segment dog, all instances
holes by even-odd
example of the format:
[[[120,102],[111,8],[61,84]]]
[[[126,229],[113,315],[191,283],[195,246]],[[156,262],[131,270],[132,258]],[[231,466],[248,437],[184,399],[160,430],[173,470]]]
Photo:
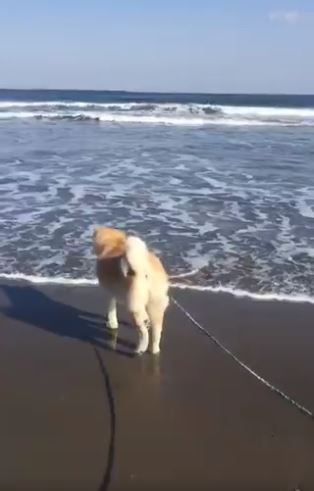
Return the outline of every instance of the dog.
[[[96,271],[99,283],[105,290],[109,297],[109,305],[107,315],[107,327],[111,329],[118,329],[117,308],[117,302],[123,303],[131,315],[133,322],[139,333],[139,338],[136,350],[136,354],[142,354],[148,350],[153,354],[158,354],[160,350],[160,344],[163,326],[164,315],[169,303],[169,280],[165,269],[159,258],[149,250],[145,242],[137,236],[128,235],[122,231],[113,228],[99,227],[94,230],[93,239],[94,250],[97,259],[96,266]],[[148,326],[150,326],[151,336],[149,336]]]

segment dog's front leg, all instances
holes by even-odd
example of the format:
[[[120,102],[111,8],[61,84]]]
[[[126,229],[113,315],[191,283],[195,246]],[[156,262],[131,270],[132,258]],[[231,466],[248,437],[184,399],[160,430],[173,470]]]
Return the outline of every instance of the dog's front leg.
[[[108,328],[112,329],[116,329],[118,328],[117,309],[117,304],[116,300],[113,296],[109,301],[107,317],[107,321],[106,324]]]

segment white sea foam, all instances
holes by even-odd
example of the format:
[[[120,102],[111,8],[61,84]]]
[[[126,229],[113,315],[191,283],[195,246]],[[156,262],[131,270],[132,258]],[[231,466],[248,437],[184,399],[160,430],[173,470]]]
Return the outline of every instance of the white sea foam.
[[[314,126],[314,108],[251,107],[243,106],[228,106],[204,104],[154,103],[132,103],[128,102],[120,103],[109,103],[70,101],[0,101],[0,119],[34,118],[53,119],[94,120],[106,122],[129,124],[133,123],[142,124],[156,124],[190,126],[216,125],[237,126],[287,125],[298,126]]]
[[[19,281],[24,282],[41,285],[49,285],[72,286],[94,286],[98,284],[97,280],[84,278],[79,278],[55,277],[49,277],[33,275],[26,275],[22,273],[11,273],[13,274],[0,273],[0,279],[12,281]]]
[[[202,292],[221,293],[229,294],[235,297],[240,298],[249,298],[258,301],[277,301],[293,303],[307,303],[314,304],[314,297],[308,296],[307,295],[279,294],[270,292],[268,293],[255,293],[240,289],[234,289],[230,287],[219,286],[215,287],[211,286],[191,285],[187,285],[179,283],[172,283],[172,288],[183,290],[190,290]]]
[[[314,108],[295,108],[273,107],[258,107],[236,106],[220,106],[225,114],[232,115],[241,115],[245,117],[252,117],[275,118],[314,118]]]
[[[310,218],[313,219],[314,217],[314,201],[313,197],[314,195],[314,191],[312,187],[304,187],[299,190],[300,195],[296,201],[296,205],[300,215],[306,218]]]
[[[0,119],[4,120],[13,119],[28,119],[59,120],[74,120],[97,121],[107,123],[132,124],[147,124],[154,125],[158,124],[174,126],[203,126],[207,125],[242,126],[269,126],[278,125],[285,126],[287,123],[276,123],[269,121],[265,121],[225,118],[227,119],[218,118],[214,119],[187,117],[169,117],[165,115],[127,114],[121,114],[108,112],[104,113],[99,111],[90,112],[75,112],[69,113],[60,111],[56,112],[40,111],[42,112],[22,111],[10,111],[0,113]]]
[[[195,285],[173,282],[170,287],[174,289],[214,293],[222,293],[229,294],[238,298],[248,298],[257,301],[275,301],[291,303],[309,303],[314,305],[314,297],[303,295],[294,295],[271,293],[255,293],[244,290],[221,286],[205,286]],[[10,274],[0,273],[0,280],[6,280],[20,282],[25,282],[38,285],[55,285],[64,286],[83,287],[94,286],[98,284],[97,279],[79,278],[55,277],[48,277],[32,275],[27,275],[20,273]],[[176,276],[173,276],[177,279],[186,277],[195,273],[195,271]]]
[[[186,278],[192,276],[196,275],[199,271],[199,268],[195,269],[194,269],[188,272],[178,274],[174,275],[171,275],[170,278],[171,280],[178,279]]]

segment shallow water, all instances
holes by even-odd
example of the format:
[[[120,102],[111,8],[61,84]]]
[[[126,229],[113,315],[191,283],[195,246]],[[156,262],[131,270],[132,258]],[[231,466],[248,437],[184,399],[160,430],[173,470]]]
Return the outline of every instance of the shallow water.
[[[188,283],[243,289],[247,291],[313,295],[314,235],[314,136],[311,117],[314,125],[314,109],[303,107],[266,107],[246,106],[215,105],[204,102],[145,102],[115,101],[115,109],[112,101],[56,101],[13,100],[0,100],[0,273],[76,278],[94,278],[94,262],[91,249],[91,236],[94,225],[103,224],[121,227],[141,235],[160,253],[173,274],[198,269],[197,273],[185,279]],[[106,114],[103,119],[86,118],[86,112]],[[112,113],[123,113],[128,118],[113,118]],[[165,120],[171,110],[172,106],[171,122]]]

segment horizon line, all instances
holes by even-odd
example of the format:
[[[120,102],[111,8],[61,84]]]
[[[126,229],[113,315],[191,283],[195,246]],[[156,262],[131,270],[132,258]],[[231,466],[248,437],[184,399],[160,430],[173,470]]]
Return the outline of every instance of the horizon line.
[[[99,92],[114,93],[137,94],[152,94],[175,95],[194,95],[209,96],[213,95],[222,96],[286,96],[313,97],[314,93],[307,93],[273,92],[215,92],[205,92],[201,91],[199,92],[193,91],[189,92],[179,91],[173,91],[141,90],[117,89],[90,89],[68,88],[44,88],[34,87],[30,88],[4,87],[0,87],[0,91],[32,91],[71,92]]]

